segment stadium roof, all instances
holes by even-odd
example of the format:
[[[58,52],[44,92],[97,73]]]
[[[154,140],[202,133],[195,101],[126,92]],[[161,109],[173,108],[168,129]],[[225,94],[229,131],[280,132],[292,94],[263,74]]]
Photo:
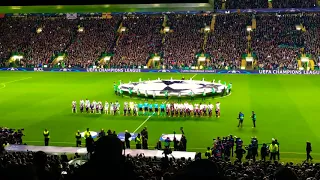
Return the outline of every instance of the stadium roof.
[[[41,1],[37,0],[29,0],[27,1],[18,1],[12,2],[4,1],[0,1],[0,13],[56,13],[79,12],[156,12],[179,11],[210,11],[214,9],[212,5],[213,0],[147,0],[124,1],[114,0],[104,0],[106,1],[98,0],[54,0]]]

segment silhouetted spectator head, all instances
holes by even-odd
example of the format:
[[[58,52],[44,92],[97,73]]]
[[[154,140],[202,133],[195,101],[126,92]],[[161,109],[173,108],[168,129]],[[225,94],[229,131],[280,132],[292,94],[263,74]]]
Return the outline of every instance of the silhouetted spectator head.
[[[281,168],[275,172],[275,180],[298,180],[297,176],[291,169],[287,168]]]
[[[36,166],[41,167],[43,167],[44,168],[47,161],[47,155],[46,153],[42,151],[39,151],[35,153],[33,158],[33,162]]]
[[[94,156],[98,158],[99,159],[107,158],[110,159],[119,159],[122,155],[122,145],[120,139],[115,136],[105,136],[100,138],[95,142],[96,148],[95,146],[95,151]]]

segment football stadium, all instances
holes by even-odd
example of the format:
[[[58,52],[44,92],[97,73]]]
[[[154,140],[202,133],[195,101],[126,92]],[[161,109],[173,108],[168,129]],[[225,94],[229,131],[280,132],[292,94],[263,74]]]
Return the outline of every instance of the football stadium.
[[[1,151],[0,171],[6,179],[19,179],[23,173],[26,179],[72,179],[101,177],[106,174],[115,179],[181,179],[205,176],[218,179],[318,179],[320,151],[318,109],[320,85],[320,2],[315,0],[271,0],[228,1],[218,0],[206,2],[173,2],[125,4],[112,3],[101,5],[53,5],[29,4],[37,6],[1,6],[0,11],[0,106],[1,112],[0,135]],[[37,168],[35,172],[28,172],[29,166]],[[116,165],[105,165],[102,160]],[[130,167],[122,168],[129,163]]]

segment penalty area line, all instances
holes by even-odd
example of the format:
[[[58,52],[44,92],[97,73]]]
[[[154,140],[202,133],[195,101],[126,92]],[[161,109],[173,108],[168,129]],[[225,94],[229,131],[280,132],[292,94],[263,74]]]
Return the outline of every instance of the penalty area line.
[[[192,79],[196,76],[198,75],[196,74],[195,74],[190,78]]]

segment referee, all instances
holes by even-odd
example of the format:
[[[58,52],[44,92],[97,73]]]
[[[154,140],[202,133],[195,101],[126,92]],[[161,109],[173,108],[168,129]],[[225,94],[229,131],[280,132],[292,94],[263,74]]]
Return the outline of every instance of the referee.
[[[49,144],[50,136],[49,137],[49,132],[46,128],[43,133],[45,145],[46,146],[50,145]]]
[[[82,137],[80,131],[78,130],[75,135],[76,141],[76,147],[81,147],[81,139]]]

